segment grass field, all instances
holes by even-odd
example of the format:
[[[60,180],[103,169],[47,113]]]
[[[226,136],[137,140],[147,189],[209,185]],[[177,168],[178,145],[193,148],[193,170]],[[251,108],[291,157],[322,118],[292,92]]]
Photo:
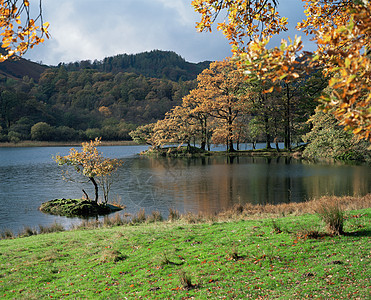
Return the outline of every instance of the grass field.
[[[0,240],[0,298],[9,299],[229,299],[297,299],[309,298],[332,299],[370,299],[370,256],[371,208],[345,211],[344,235],[330,235],[318,214],[303,213],[299,215],[280,213],[259,216],[245,217],[243,209],[237,209],[240,213],[238,217],[212,219],[196,223],[195,217],[187,217],[179,220],[89,229],[79,229],[63,232],[44,234],[21,238]]]

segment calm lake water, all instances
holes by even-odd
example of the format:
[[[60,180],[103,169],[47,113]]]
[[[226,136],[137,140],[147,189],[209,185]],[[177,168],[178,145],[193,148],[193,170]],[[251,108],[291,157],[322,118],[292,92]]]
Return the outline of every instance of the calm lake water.
[[[157,209],[166,218],[170,207],[181,212],[198,212],[213,213],[232,206],[237,203],[266,203],[299,202],[324,195],[364,195],[371,192],[371,172],[369,166],[312,164],[291,158],[277,158],[273,159],[244,157],[234,158],[216,157],[185,159],[153,158],[141,157],[137,153],[148,148],[144,146],[115,146],[99,148],[107,157],[123,159],[124,164],[117,173],[117,179],[112,187],[110,198],[121,202],[127,206],[125,212],[135,213],[144,208],[147,214]],[[56,154],[67,155],[70,147],[38,147],[36,148],[0,148],[0,230],[9,229],[16,233],[25,226],[36,227],[40,225],[49,225],[56,222],[68,228],[82,220],[75,218],[69,218],[47,215],[40,212],[38,208],[43,202],[57,198],[82,198],[82,187],[93,197],[92,184],[71,183],[63,181],[60,169],[51,157]]]

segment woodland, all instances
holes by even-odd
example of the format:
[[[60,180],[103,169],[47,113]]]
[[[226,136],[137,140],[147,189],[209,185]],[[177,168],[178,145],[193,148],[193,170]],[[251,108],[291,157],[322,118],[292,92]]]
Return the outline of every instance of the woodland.
[[[0,77],[0,141],[18,142],[23,140],[62,141],[88,140],[100,136],[104,140],[130,140],[128,133],[139,125],[154,122],[164,116],[166,112],[176,105],[181,103],[182,98],[195,86],[195,79],[197,75],[208,63],[193,64],[187,62],[179,56],[172,52],[158,51],[153,51],[136,55],[123,55],[104,59],[101,63],[86,61],[60,65],[55,67],[44,67],[38,76],[31,72],[40,65],[34,64],[30,66],[29,62],[22,60],[6,66],[0,65],[5,74]],[[25,65],[22,72],[10,72],[16,69],[21,69]],[[32,78],[27,73],[34,74]]]
[[[283,142],[287,151],[295,144],[307,143],[303,155],[309,158],[332,158],[346,160],[370,160],[371,122],[370,104],[371,98],[371,2],[367,0],[303,0],[307,19],[296,26],[312,37],[318,48],[314,53],[303,52],[300,38],[282,42],[279,47],[267,49],[270,37],[287,29],[287,19],[278,14],[279,0],[192,0],[192,6],[201,15],[197,27],[201,31],[210,31],[219,15],[225,16],[225,21],[217,25],[233,46],[233,58],[200,66],[197,78],[189,77],[175,67],[174,73],[146,67],[134,68],[135,63],[125,55],[97,62],[82,62],[45,68],[38,78],[26,74],[1,77],[0,92],[0,140],[18,142],[24,139],[43,140],[91,139],[100,136],[104,139],[133,139],[159,149],[172,144],[191,146],[197,144],[202,149],[207,149],[211,143],[226,144],[229,152],[237,151],[239,143],[265,141],[268,149],[271,143]],[[2,242],[0,293],[5,299],[14,299],[16,294],[29,299],[64,298],[155,298],[178,299],[253,298],[303,299],[307,298],[366,299],[369,294],[368,242],[369,232],[370,196],[360,197],[340,197],[328,196],[308,201],[270,205],[237,204],[228,211],[206,217],[189,213],[181,217],[178,211],[170,209],[167,223],[157,211],[147,218],[143,209],[128,222],[126,216],[87,221],[69,232],[60,233],[65,229],[57,223],[46,229],[40,225],[40,233],[57,232],[43,236],[29,227],[16,240],[10,232],[1,233]],[[0,57],[0,62],[22,54],[48,37],[48,23],[43,23],[41,7],[38,16],[23,23],[20,16],[23,11],[29,17],[30,0],[0,0],[0,27],[2,31],[2,47],[9,51]],[[59,165],[72,165],[96,186],[94,176],[107,175],[115,167],[94,152],[99,139],[83,144],[82,153],[72,149],[68,156],[55,158]]]
[[[191,5],[202,16],[196,27],[199,31],[213,31],[213,24],[221,13],[225,13],[225,21],[217,25],[232,45],[233,57],[222,62],[190,64],[173,52],[153,51],[135,55],[119,55],[98,61],[83,61],[48,67],[38,76],[3,76],[0,85],[0,141],[17,143],[22,140],[60,141],[85,140],[101,137],[105,140],[133,140],[159,148],[169,144],[199,145],[203,151],[212,144],[226,144],[230,153],[239,149],[239,143],[265,141],[267,148],[282,141],[286,150],[303,142],[308,144],[306,157],[322,155],[326,157],[361,160],[368,160],[371,136],[370,99],[370,63],[369,34],[371,9],[369,1],[323,1],[319,0],[303,1],[307,18],[295,27],[312,36],[318,47],[315,52],[305,52],[300,37],[281,41],[280,47],[266,48],[271,37],[287,30],[287,18],[281,17],[276,9],[280,7],[276,0],[236,1],[214,0],[210,1],[194,0]],[[5,17],[0,24],[5,30],[2,40],[2,47],[7,50],[0,58],[4,63],[16,54],[21,55],[49,37],[48,22],[43,23],[42,12],[22,26],[21,14],[30,15],[29,1],[23,1],[18,9],[16,2],[8,1],[3,6],[2,13]],[[20,26],[14,31],[14,21]]]

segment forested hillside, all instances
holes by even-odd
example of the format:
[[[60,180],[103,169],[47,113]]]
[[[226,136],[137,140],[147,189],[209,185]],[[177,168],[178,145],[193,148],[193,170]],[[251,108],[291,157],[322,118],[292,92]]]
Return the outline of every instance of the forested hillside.
[[[8,78],[21,79],[25,76],[31,78],[36,81],[38,81],[41,74],[49,67],[21,58],[15,58],[17,59],[12,59],[4,61],[5,62],[0,63],[0,78],[2,81]],[[5,54],[4,49],[0,47],[0,54]]]
[[[174,52],[168,51],[153,50],[153,51],[136,54],[123,54],[106,58],[101,61],[84,61],[66,64],[63,64],[68,71],[73,71],[85,69],[94,69],[103,72],[111,72],[115,74],[119,72],[127,72],[139,74],[150,77],[161,78],[166,78],[175,81],[183,80],[184,81],[196,79],[197,75],[210,65],[208,61],[195,64],[186,61]]]
[[[100,135],[104,139],[115,140],[130,139],[128,133],[139,125],[153,122],[164,117],[165,113],[175,106],[180,104],[184,96],[197,85],[195,81],[198,72],[202,70],[203,66],[207,67],[208,63],[194,64],[188,63],[172,52],[154,51],[136,55],[121,55],[105,59],[101,62],[82,62],[46,68],[38,79],[25,73],[21,79],[8,74],[0,79],[0,141],[16,141],[28,139],[43,140],[74,140],[89,139]]]

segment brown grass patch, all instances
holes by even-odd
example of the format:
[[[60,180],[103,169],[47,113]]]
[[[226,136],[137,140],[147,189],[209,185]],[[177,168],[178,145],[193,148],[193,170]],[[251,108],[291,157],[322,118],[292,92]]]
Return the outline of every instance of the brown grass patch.
[[[101,254],[100,261],[105,263],[110,262],[118,262],[127,259],[127,256],[116,250],[108,249],[104,249]]]
[[[320,207],[329,207],[338,206],[342,211],[362,209],[371,207],[371,193],[361,197],[345,196],[341,197],[331,196],[324,196],[318,199],[315,199],[299,203],[288,203],[276,204],[256,205],[249,203],[245,204],[241,209],[241,205],[237,205],[217,215],[217,219],[239,219],[267,217],[291,215],[297,215],[317,213]]]

